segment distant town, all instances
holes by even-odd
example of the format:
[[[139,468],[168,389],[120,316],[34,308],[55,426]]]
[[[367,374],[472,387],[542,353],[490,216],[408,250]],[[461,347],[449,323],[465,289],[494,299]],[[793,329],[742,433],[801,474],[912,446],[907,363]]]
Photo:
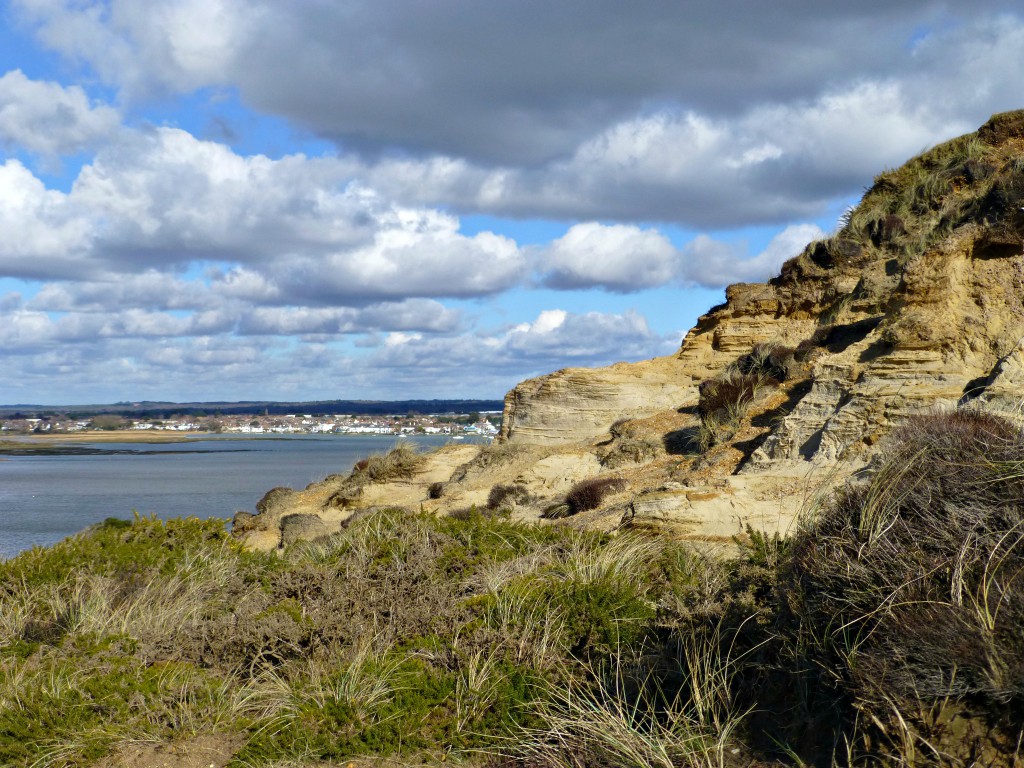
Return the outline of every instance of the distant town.
[[[139,419],[113,414],[101,414],[88,418],[74,419],[58,415],[33,418],[8,418],[0,423],[0,432],[9,435],[52,435],[91,431],[170,431],[184,433],[295,434],[310,434],[449,435],[455,438],[472,436],[492,438],[498,434],[501,422],[501,412],[452,413],[427,415],[335,415],[304,413],[276,414],[189,415],[164,419]]]

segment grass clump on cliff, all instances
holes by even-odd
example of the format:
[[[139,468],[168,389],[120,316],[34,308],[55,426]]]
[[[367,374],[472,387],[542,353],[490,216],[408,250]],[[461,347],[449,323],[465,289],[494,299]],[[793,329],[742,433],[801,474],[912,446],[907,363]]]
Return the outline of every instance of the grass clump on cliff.
[[[413,446],[406,442],[400,442],[385,454],[373,455],[360,460],[355,464],[352,477],[357,481],[376,483],[381,483],[397,479],[406,479],[412,476],[420,462],[421,458]]]
[[[775,388],[798,372],[799,364],[795,359],[796,350],[791,347],[773,343],[761,343],[753,346],[750,352],[741,356],[719,375],[700,383],[697,413],[700,419],[693,442],[698,452],[704,453],[734,434],[747,414],[749,407],[766,388]]]
[[[880,255],[891,259],[897,270],[940,244],[944,239],[962,227],[973,224],[984,226],[988,234],[977,250],[978,255],[1012,254],[1020,252],[1020,210],[1024,202],[1024,169],[1015,140],[1024,133],[1024,110],[995,115],[976,133],[962,136],[934,147],[899,167],[879,174],[857,205],[842,218],[839,229],[832,237],[810,244],[803,254],[784,265],[782,280],[797,281],[804,275],[844,265],[862,266]]]
[[[423,461],[422,455],[408,442],[398,442],[394,448],[383,454],[371,455],[356,462],[349,476],[341,477],[338,490],[334,492],[328,501],[329,506],[344,507],[350,504],[360,496],[367,485],[384,483],[412,478]],[[262,512],[261,505],[265,505],[272,490],[257,506],[257,511]],[[281,489],[286,493],[290,489]],[[438,493],[444,492],[439,489]]]

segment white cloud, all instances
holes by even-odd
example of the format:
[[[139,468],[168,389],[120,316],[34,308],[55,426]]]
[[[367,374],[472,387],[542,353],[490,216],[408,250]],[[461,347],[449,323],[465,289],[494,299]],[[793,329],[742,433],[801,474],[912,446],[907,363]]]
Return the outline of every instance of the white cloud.
[[[621,360],[640,359],[669,352],[678,345],[678,337],[665,338],[654,333],[643,316],[632,310],[619,314],[592,312],[577,314],[558,309],[540,311],[535,321],[515,325],[499,332],[470,334],[448,337],[413,338],[393,335],[371,360],[373,364],[391,369],[408,369],[410,375],[443,370],[446,376],[453,376],[453,366],[464,366],[504,373],[527,370],[535,374],[547,370],[552,366],[577,365],[586,366],[606,364]]]
[[[504,215],[670,221],[705,228],[729,227],[818,216],[832,200],[862,188],[879,169],[898,164],[930,145],[978,126],[949,111],[944,102],[925,100],[894,80],[854,84],[806,102],[757,106],[727,118],[715,118],[693,111],[670,108],[616,122],[582,142],[570,156],[538,167],[489,169],[457,161],[392,162],[387,159],[361,167],[360,174],[382,192],[400,200],[425,204],[436,198],[451,200],[466,208]]]
[[[0,274],[16,277],[28,276],[81,275],[85,269],[84,263],[93,237],[94,225],[87,216],[76,210],[64,193],[49,189],[17,160],[9,159],[0,168]]]
[[[186,279],[151,269],[139,274],[112,273],[91,275],[89,279],[72,282],[45,282],[27,304],[28,308],[49,312],[100,312],[126,308],[141,308],[153,310],[194,310],[214,307],[218,302],[216,291],[202,282]]]
[[[130,399],[224,399],[226,381],[238,398],[429,397],[498,396],[524,377],[565,365],[596,365],[669,353],[678,346],[678,336],[663,337],[651,331],[645,318],[635,312],[578,314],[556,309],[540,312],[533,322],[501,329],[437,333],[435,328],[383,328],[374,347],[357,356],[336,345],[337,334],[317,335],[340,318],[360,319],[350,310],[257,311],[250,317],[266,324],[263,330],[277,335],[249,336],[218,332],[211,323],[204,334],[197,321],[172,315],[134,310],[110,315],[80,314],[53,318],[42,312],[17,309],[0,317],[0,344],[6,349],[8,370],[17,372],[0,389],[0,401],[33,402],[44,391],[51,402]],[[166,331],[175,335],[157,340]]]
[[[57,83],[30,80],[19,70],[13,70],[0,77],[0,146],[24,149],[47,157],[72,154],[92,149],[111,137],[120,127],[121,119],[118,111],[108,106],[92,104],[83,89],[77,86],[63,87]]]
[[[26,392],[53,391],[52,380],[73,377],[83,393],[117,379],[131,398],[181,391],[218,397],[229,378],[238,394],[337,393],[341,381],[356,394],[498,392],[525,375],[568,364],[590,365],[670,351],[679,340],[654,333],[640,314],[545,310],[526,323],[499,328],[486,301],[447,306],[439,300],[492,297],[516,285],[628,293],[672,285],[713,287],[767,278],[821,230],[807,223],[859,192],[879,170],[981,123],[990,113],[1024,105],[1024,17],[1011,0],[984,0],[958,7],[939,0],[834,4],[642,4],[628,10],[610,0],[491,4],[388,2],[307,3],[302,7],[263,0],[11,0],[8,16],[65,58],[62,76],[81,72],[84,87],[28,78],[18,70],[0,77],[0,144],[9,154],[0,167],[0,275],[44,282],[0,299],[0,346],[20,359],[11,376]],[[505,236],[462,229],[466,213],[575,223],[554,241],[524,249]],[[271,156],[242,152],[174,128],[177,95],[194,110],[181,124],[224,120],[246,147],[263,146]],[[725,231],[762,224],[785,227],[760,254],[751,255]],[[337,156],[287,154],[289,129],[335,143]],[[55,157],[88,155],[73,184],[46,185]],[[706,233],[677,249],[665,236],[665,222]]]
[[[550,287],[565,289],[599,287],[618,292],[628,292],[667,284],[675,278],[678,268],[678,252],[665,236],[654,230],[644,230],[632,225],[604,225],[594,222],[573,225],[565,235],[538,252],[538,268],[543,274],[543,282]]]
[[[617,293],[673,284],[695,284],[716,289],[732,283],[761,281],[776,275],[784,261],[798,253],[811,241],[823,237],[825,233],[814,224],[793,224],[775,235],[762,252],[751,256],[742,244],[726,243],[705,234],[698,235],[680,250],[674,247],[662,233],[652,229],[643,230],[632,225],[606,225],[592,222],[573,226],[565,235],[538,252],[538,265],[545,286],[567,289],[600,287]]]
[[[810,242],[824,237],[825,233],[817,225],[801,224],[789,226],[773,237],[763,252],[751,257],[744,257],[740,247],[716,240],[706,235],[700,235],[684,247],[684,255],[686,260],[685,279],[693,283],[707,287],[721,287],[738,282],[760,282],[778,274],[783,262],[796,255]]]
[[[44,44],[71,59],[89,64],[107,83],[117,83],[132,100],[150,98],[157,93],[181,92],[222,82],[229,62],[244,54],[238,47],[263,14],[253,4],[228,0],[163,0],[142,4],[128,0],[14,0],[11,4],[21,20],[34,28],[37,36]]]
[[[622,123],[653,104],[672,103],[706,115],[734,116],[751,102],[788,103],[813,100],[831,85],[913,72],[909,43],[929,28],[955,56],[958,42],[1002,13],[1020,12],[1011,0],[979,0],[964,8],[935,0],[907,4],[876,1],[825,6],[806,0],[782,8],[749,2],[727,7],[686,4],[633,7],[628,15],[612,0],[565,0],[558,4],[529,2],[481,6],[453,3],[425,5],[415,0],[305,4],[301,9],[271,0],[165,0],[143,4],[128,0],[12,0],[17,16],[52,48],[88,64],[106,80],[133,95],[163,90],[188,91],[207,86],[237,86],[249,103],[357,147],[403,147],[417,152],[475,158],[488,165],[540,164],[570,153],[597,130]],[[943,75],[956,71],[953,62],[941,62]]]
[[[968,10],[938,2],[913,4],[872,2],[824,8],[807,0],[783,10],[748,4],[727,20],[700,7],[633,9],[627,21],[618,5],[608,2],[474,9],[456,3],[426,9],[414,2],[319,5],[302,10],[263,0],[169,0],[143,5],[125,0],[15,0],[16,14],[53,48],[91,65],[129,96],[154,90],[188,92],[200,87],[237,88],[250,105],[314,130],[344,148],[346,156],[327,173],[347,172],[398,204],[549,218],[670,221],[707,229],[819,216],[831,200],[856,193],[882,167],[899,163],[927,146],[977,126],[992,112],[1024,104],[1024,17],[1008,0],[980,0]]]
[[[267,300],[360,303],[386,298],[487,295],[520,282],[529,266],[514,241],[485,231],[469,237],[460,233],[458,218],[429,208],[395,205],[365,186],[347,180],[336,162],[293,155],[275,161],[263,156],[240,156],[224,145],[199,140],[179,129],[161,128],[143,132],[122,132],[120,141],[103,149],[80,173],[69,194],[47,189],[23,164],[10,159],[0,171],[0,268],[8,275],[43,278],[74,277],[97,272],[139,272],[185,268],[192,263],[210,261],[240,265],[226,272],[223,280],[235,294]]]
[[[291,6],[259,0],[169,0],[143,5],[127,0],[15,0],[16,15],[56,50],[87,63],[129,95],[162,90],[188,92],[201,87],[236,88],[248,104],[334,139],[349,155],[344,162],[375,190],[405,205],[449,206],[504,215],[678,222],[698,227],[729,227],[817,216],[829,201],[858,191],[877,171],[952,135],[975,127],[992,112],[1024,104],[1024,17],[1010,0],[981,0],[962,8],[932,0],[917,4],[870,2],[823,7],[808,0],[781,9],[749,3],[726,18],[703,7],[633,9],[626,19],[617,3],[510,4],[485,9],[450,3],[428,8],[416,2],[316,4],[299,13]]]
[[[164,338],[217,335],[261,336],[287,336],[301,334],[316,334],[334,337],[388,331],[423,331],[443,334],[458,331],[462,323],[462,313],[433,300],[413,299],[373,304],[364,308],[342,307],[259,307],[220,297],[205,283],[148,275],[128,286],[115,286],[105,282],[70,284],[45,284],[30,301],[6,300],[0,305],[0,318],[5,326],[0,334],[0,346],[23,348],[107,338]],[[171,299],[161,307],[133,293],[138,284],[154,290],[163,285]],[[196,297],[190,303],[185,300],[190,295]]]
[[[385,331],[400,334],[408,332],[428,331],[434,333],[449,333],[459,328],[462,314],[433,300],[411,299],[406,301],[381,303],[363,309],[315,307],[260,307],[247,311],[240,321],[238,331],[241,335],[281,335],[312,334],[334,336],[341,334],[361,334]]]

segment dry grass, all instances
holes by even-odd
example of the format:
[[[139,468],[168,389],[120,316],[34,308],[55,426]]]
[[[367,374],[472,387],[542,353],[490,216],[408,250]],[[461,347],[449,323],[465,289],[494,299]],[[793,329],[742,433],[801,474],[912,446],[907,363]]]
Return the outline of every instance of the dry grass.
[[[720,378],[710,379],[701,383],[699,390],[698,413],[703,418],[717,418],[744,412],[748,404],[754,399],[765,383],[763,377],[755,373],[743,373],[737,368],[729,368]]]
[[[400,442],[386,454],[369,456],[357,463],[353,475],[357,478],[374,483],[382,483],[398,479],[407,479],[413,476],[422,459],[413,446],[406,442]]]
[[[569,685],[549,691],[537,706],[541,727],[525,728],[514,736],[515,745],[510,751],[531,765],[572,768],[595,765],[623,768],[654,766],[666,768],[720,768],[734,764],[740,728],[746,713],[737,711],[731,694],[735,661],[721,654],[721,637],[714,633],[687,637],[681,644],[672,692],[666,689],[656,670],[622,655],[615,655],[605,667],[591,668],[582,681],[571,678]]]
[[[760,377],[763,384],[769,381],[780,382],[784,381],[792,375],[795,369],[794,360],[795,348],[776,343],[761,343],[755,345],[750,352],[740,357],[736,362],[736,367],[742,375]]]

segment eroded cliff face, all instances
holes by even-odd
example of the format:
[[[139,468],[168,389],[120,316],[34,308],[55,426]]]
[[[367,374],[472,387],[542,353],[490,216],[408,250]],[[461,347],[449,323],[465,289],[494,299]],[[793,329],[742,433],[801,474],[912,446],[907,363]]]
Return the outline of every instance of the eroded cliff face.
[[[425,459],[421,480],[383,483],[338,514],[296,497],[275,515],[262,514],[239,527],[254,545],[281,545],[281,520],[289,514],[316,515],[325,522],[316,535],[335,530],[360,509],[384,503],[409,504],[442,514],[471,505],[485,508],[496,484],[522,488],[502,502],[516,517],[537,519],[558,509],[571,485],[587,478],[613,477],[623,480],[598,508],[570,517],[574,524],[611,528],[623,525],[655,528],[700,541],[725,542],[748,526],[785,530],[820,488],[842,480],[869,458],[878,440],[906,415],[931,408],[982,407],[1017,412],[1024,397],[1024,111],[995,116],[976,133],[944,144],[879,177],[832,238],[811,244],[768,283],[730,286],[724,304],[709,311],[687,335],[677,355],[596,370],[568,369],[518,384],[506,397],[501,442],[480,452],[449,448]]]

